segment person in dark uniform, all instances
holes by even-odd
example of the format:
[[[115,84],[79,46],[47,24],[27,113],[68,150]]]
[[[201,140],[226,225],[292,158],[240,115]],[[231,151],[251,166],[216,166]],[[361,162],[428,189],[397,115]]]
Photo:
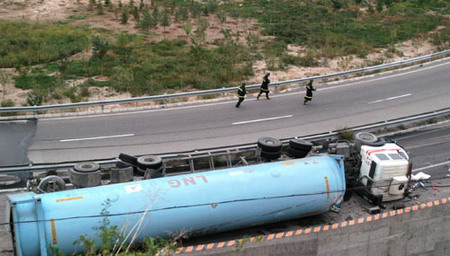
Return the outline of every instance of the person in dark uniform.
[[[263,82],[262,82],[259,94],[258,93],[257,100],[258,100],[262,93],[265,93],[268,100],[270,100],[269,93],[268,84],[269,86],[270,81],[268,77],[270,76],[270,73],[266,73],[263,78]]]
[[[313,80],[310,80],[308,84],[306,86],[306,96],[304,98],[304,105],[307,105],[310,100],[311,102],[313,95],[313,91],[317,90],[313,87],[312,82],[313,84]]]
[[[240,104],[244,101],[245,97],[245,96],[247,93],[245,85],[247,84],[243,83],[241,83],[243,84],[239,87],[237,92],[239,100],[238,101],[236,105],[236,108],[239,108]]]

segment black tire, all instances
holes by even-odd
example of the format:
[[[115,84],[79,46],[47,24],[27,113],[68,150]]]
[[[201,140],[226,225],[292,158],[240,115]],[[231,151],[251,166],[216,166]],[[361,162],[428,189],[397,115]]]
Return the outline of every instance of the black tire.
[[[282,148],[282,144],[281,141],[275,138],[267,137],[263,137],[258,139],[258,147],[261,148],[262,151],[269,152],[280,152]]]
[[[126,162],[118,160],[120,161],[116,162],[116,165],[114,165],[118,168],[127,168],[132,166],[132,165]]]
[[[378,141],[373,143],[368,144],[364,144],[366,145],[375,147],[379,147],[385,145],[386,142],[384,138],[378,138]]]
[[[111,183],[120,183],[132,181],[134,176],[133,175],[133,171],[134,173],[133,167],[130,165],[127,166],[129,167],[115,167],[111,168],[110,173],[110,179]]]
[[[299,139],[291,139],[289,142],[289,147],[293,149],[304,151],[310,151],[313,145],[314,144],[310,142],[305,140]]]
[[[81,162],[83,163],[79,163],[75,164],[74,169],[76,171],[82,173],[89,173],[98,171],[100,168],[99,164],[94,162]]]
[[[141,169],[143,170],[148,169],[159,169],[162,165],[162,160],[159,156],[149,155],[145,155],[138,158],[137,159],[137,166]]]
[[[355,148],[359,151],[362,145],[364,145],[376,147],[382,146],[386,143],[384,139],[382,138],[380,138],[375,135],[371,133],[365,132],[360,132],[355,135]]]
[[[132,165],[137,166],[137,157],[132,156],[127,154],[121,153],[120,153],[118,158],[124,162],[128,163]]]
[[[64,180],[60,177],[55,175],[50,175],[52,176],[46,176],[45,178],[41,179],[39,183],[37,188],[41,191],[46,192],[50,192],[61,191],[66,189],[66,184]],[[56,186],[55,187],[54,186],[55,190],[49,190],[49,184],[52,182],[54,182]]]
[[[309,152],[310,151],[305,151],[293,148],[289,148],[288,151],[288,155],[295,158],[302,158],[306,156]]]
[[[70,179],[71,182],[74,186],[82,188],[83,187],[91,187],[100,185],[101,181],[101,176],[100,167],[98,163],[92,162],[83,162],[75,165],[73,169],[69,169]]]
[[[269,160],[275,160],[281,157],[281,152],[271,152],[261,151],[261,157],[262,157]]]

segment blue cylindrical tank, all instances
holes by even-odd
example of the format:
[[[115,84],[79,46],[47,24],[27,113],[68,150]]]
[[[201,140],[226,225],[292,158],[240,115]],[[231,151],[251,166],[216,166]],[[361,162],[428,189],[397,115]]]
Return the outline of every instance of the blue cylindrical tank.
[[[124,230],[125,234],[137,232],[137,241],[147,237],[166,237],[183,232],[191,236],[234,229],[318,214],[329,211],[330,207],[340,203],[345,191],[345,175],[342,156],[319,156],[313,157],[204,172],[81,189],[69,190],[45,194],[25,193],[9,195],[11,214],[11,225],[15,248],[17,255],[47,255],[49,244],[58,248],[64,253],[80,252],[82,248],[77,248],[72,244],[83,235],[97,240],[95,227],[100,227],[103,220],[107,215],[111,225],[115,225]]]

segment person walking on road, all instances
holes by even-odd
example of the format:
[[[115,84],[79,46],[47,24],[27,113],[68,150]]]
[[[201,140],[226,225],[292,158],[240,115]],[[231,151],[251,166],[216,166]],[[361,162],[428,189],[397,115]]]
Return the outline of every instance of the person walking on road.
[[[241,83],[243,84],[239,87],[237,92],[239,100],[238,101],[235,107],[238,108],[240,107],[240,105],[244,100],[247,93],[245,85],[247,84],[243,83]]]
[[[304,105],[307,105],[309,101],[311,101],[313,97],[313,91],[317,90],[313,87],[312,82],[313,84],[313,80],[310,80],[308,84],[306,86],[306,96],[304,98]]]
[[[266,94],[266,97],[269,101],[271,98],[269,96],[269,91],[268,86],[270,82],[269,78],[268,78],[270,75],[270,73],[266,73],[263,78],[263,81],[261,85],[260,91],[257,97],[257,99],[258,101],[263,92],[264,93]]]

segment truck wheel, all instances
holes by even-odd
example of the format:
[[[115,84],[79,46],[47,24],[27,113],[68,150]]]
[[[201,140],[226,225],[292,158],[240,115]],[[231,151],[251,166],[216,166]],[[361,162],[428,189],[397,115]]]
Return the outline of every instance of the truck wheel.
[[[97,186],[101,184],[101,173],[99,164],[92,162],[84,162],[75,165],[73,169],[69,169],[69,175],[71,183],[75,186],[80,188]]]
[[[386,142],[384,138],[378,138],[378,141],[374,142],[375,143],[370,143],[364,145],[366,145],[375,147],[379,147],[385,145]]]
[[[302,158],[306,156],[309,152],[310,151],[305,151],[293,148],[289,148],[288,151],[288,155],[295,158]]]
[[[263,137],[258,139],[258,147],[261,148],[262,151],[267,152],[277,152],[281,151],[282,145],[281,141],[275,138],[267,137]]]
[[[363,145],[366,145],[366,143],[376,143],[374,142],[378,141],[378,137],[375,135],[371,133],[365,132],[360,132],[355,135],[355,139],[356,141],[360,141]]]
[[[74,169],[75,170],[79,172],[85,173],[94,172],[98,171],[100,168],[99,164],[94,162],[81,162],[83,163],[79,163],[75,164]]]
[[[115,167],[120,168],[125,168],[132,167],[131,164],[128,163],[120,160],[118,162],[117,160]]]
[[[313,145],[311,142],[305,140],[299,139],[291,139],[289,142],[289,146],[290,148],[299,150],[304,151],[310,151]]]
[[[52,176],[47,176],[40,181],[37,188],[41,191],[46,192],[52,192],[64,190],[66,189],[66,184],[64,180],[60,177],[55,175],[50,175]],[[51,185],[49,184],[54,183]]]
[[[377,142],[378,141],[378,137],[375,135],[371,133],[367,132],[360,132],[355,135],[355,147],[358,153],[362,145],[365,145],[372,146],[372,144]]]
[[[143,170],[148,169],[159,169],[162,165],[162,160],[159,156],[149,155],[145,155],[138,158],[137,159],[137,166],[141,169]]]
[[[137,166],[137,157],[132,156],[127,154],[121,153],[120,153],[118,158],[124,162],[128,163],[132,165]]]
[[[275,160],[281,157],[281,152],[271,152],[261,151],[261,157],[262,157],[269,160]]]
[[[129,165],[127,167],[125,166],[121,167],[116,165],[117,166],[110,169],[110,182],[113,183],[121,183],[131,181],[133,180],[133,167]]]

